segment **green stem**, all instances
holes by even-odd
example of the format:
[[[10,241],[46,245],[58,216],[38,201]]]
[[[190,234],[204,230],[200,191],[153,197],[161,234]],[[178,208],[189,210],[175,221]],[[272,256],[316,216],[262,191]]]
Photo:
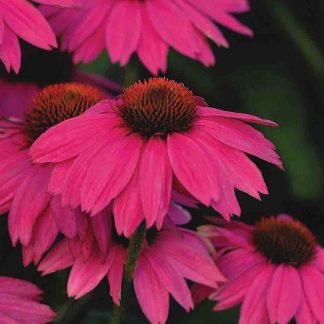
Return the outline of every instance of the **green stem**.
[[[135,83],[138,79],[139,71],[139,67],[138,63],[132,60],[132,61],[128,63],[129,64],[125,67],[124,80],[124,88],[126,88],[130,86]]]
[[[118,324],[122,323],[123,312],[127,303],[127,299],[130,293],[132,285],[134,271],[139,257],[141,253],[142,248],[146,235],[146,225],[144,221],[132,236],[130,240],[127,252],[126,260],[123,277],[122,284],[122,288],[120,306],[115,305],[112,316],[109,321],[110,324]]]
[[[266,0],[265,3],[270,12],[279,23],[281,27],[286,33],[306,59],[317,75],[323,76],[324,70],[324,57],[321,52],[317,45],[313,40],[311,36],[304,30],[302,25],[292,14],[285,4],[280,0]]]

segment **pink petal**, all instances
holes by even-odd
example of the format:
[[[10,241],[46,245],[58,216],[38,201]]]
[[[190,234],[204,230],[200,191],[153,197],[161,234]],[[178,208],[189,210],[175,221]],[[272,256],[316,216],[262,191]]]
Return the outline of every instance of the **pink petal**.
[[[53,217],[60,231],[68,238],[75,238],[77,234],[77,229],[76,216],[74,211],[69,207],[64,207],[62,206],[61,197],[57,195],[51,198],[51,208]]]
[[[39,264],[38,263],[46,251],[51,247],[55,240],[57,236],[58,232],[58,228],[53,218],[52,213],[49,207],[44,210],[42,214],[38,217],[37,221],[34,226],[33,230],[32,239],[28,245],[23,247],[24,266],[28,266],[33,260],[34,264]]]
[[[91,8],[88,9],[85,18],[80,21],[80,24],[77,25],[74,31],[71,39],[69,44],[69,48],[72,52],[74,50],[83,43],[87,41],[87,38],[91,36],[100,26],[104,24],[104,20],[105,20],[108,12],[109,12],[112,5],[112,1],[108,0],[100,3],[100,5],[95,5]]]
[[[260,158],[276,165],[282,168],[282,164],[277,153],[276,154],[274,145],[263,136],[262,133],[256,130],[250,126],[240,121],[227,118],[218,117],[211,119],[202,119],[196,122],[201,128],[217,139],[225,144],[237,149],[256,156]]]
[[[185,209],[179,205],[175,204],[176,203],[171,203],[170,206],[168,213],[168,215],[172,222],[177,225],[183,225],[189,223],[191,220],[191,214]]]
[[[33,226],[36,219],[46,207],[49,201],[50,197],[47,191],[51,168],[45,167],[34,167],[30,168],[27,176],[20,186],[15,195],[9,215],[8,227],[13,244],[16,244],[18,237],[23,245],[28,245],[32,235]]]
[[[56,39],[54,34],[52,30],[48,24],[46,20],[41,14],[34,6],[27,2],[23,0],[14,0],[8,1],[5,5],[1,7],[2,13],[3,18],[5,22],[16,34],[27,42],[35,46],[45,49],[50,49],[51,46],[56,47],[57,45]]]
[[[148,227],[152,226],[156,220],[158,229],[160,229],[163,223],[163,220],[169,208],[170,203],[172,179],[172,171],[167,152],[165,143],[158,137],[151,137],[145,147],[142,156],[139,179],[140,179],[140,190],[144,212],[147,224]]]
[[[73,264],[74,260],[73,256],[70,249],[68,240],[63,240],[55,245],[55,246],[45,257],[40,263],[38,267],[38,271],[42,272],[42,275],[46,275],[69,267]]]
[[[90,212],[94,215],[107,206],[113,198],[117,196],[125,187],[134,172],[138,162],[142,141],[140,137],[134,134],[132,134],[109,144],[94,158],[88,170],[81,189],[81,205],[83,210]]]
[[[121,292],[122,279],[123,275],[123,271],[126,260],[126,249],[118,245],[114,245],[115,253],[115,257],[113,261],[110,269],[108,273],[108,278],[110,289],[110,294],[113,299],[113,302],[118,305],[120,304]]]
[[[8,277],[4,276],[0,276],[0,290],[2,293],[6,293],[11,294],[25,298],[31,299],[35,301],[39,299],[42,292],[37,286],[24,280]]]
[[[32,0],[32,1],[43,4],[50,5],[54,6],[55,5],[62,7],[67,7],[71,6],[75,4],[75,0]]]
[[[315,267],[304,265],[300,271],[301,276],[305,295],[311,310],[317,320],[321,323],[324,317],[324,299],[323,295],[324,287],[324,278],[323,274],[318,271]]]
[[[155,241],[155,247],[159,253],[163,253],[169,256],[172,261],[172,264],[178,268],[185,278],[204,285],[217,288],[218,286],[217,282],[223,282],[225,279],[215,265],[207,250],[200,239],[184,233],[180,236],[178,233],[162,232],[159,237],[159,239]]]
[[[160,69],[163,73],[166,71],[167,63],[168,46],[160,37],[152,25],[152,24],[147,13],[146,5],[142,5],[141,13],[142,19],[142,25],[141,34],[137,50],[138,55],[140,59],[152,74],[158,74]]]
[[[193,303],[190,291],[182,275],[180,274],[178,269],[169,261],[167,256],[156,252],[151,249],[145,254],[147,258],[158,277],[161,282],[165,287],[171,294],[180,305],[188,312],[193,308]]]
[[[295,319],[297,323],[317,324],[318,323],[315,317],[310,308],[309,303],[306,297],[302,295],[301,302],[298,310],[295,316]]]
[[[271,324],[272,323],[288,323],[294,316],[300,304],[302,296],[302,287],[300,277],[298,271],[293,266],[279,265],[276,269],[273,275],[269,290],[267,296],[267,305]]]
[[[51,178],[49,182],[48,189],[51,193],[57,194],[61,194],[62,193],[62,189],[64,185],[67,173],[71,167],[73,163],[73,159],[69,160],[67,160],[63,162],[55,164],[55,166],[54,166],[51,174]]]
[[[179,52],[192,58],[197,59],[205,54],[202,44],[205,40],[202,36],[193,26],[187,17],[183,13],[183,12],[175,3],[168,1],[168,2],[161,0],[147,2],[147,10],[152,24],[162,39],[173,47]],[[176,32],[181,29],[181,33]],[[212,61],[207,63],[213,63]]]
[[[195,9],[184,0],[176,0],[176,2],[184,12],[184,13],[191,21],[195,26],[198,29],[204,34],[215,42],[217,45],[225,47],[230,47],[226,39],[220,30],[212,21]]]
[[[191,194],[207,206],[209,205],[213,196],[217,196],[217,178],[216,171],[212,163],[201,147],[190,138],[179,133],[175,133],[168,137],[167,144],[170,161],[174,172],[178,179]]]
[[[104,256],[106,255],[109,247],[109,244],[111,240],[111,223],[112,215],[108,212],[107,208],[96,215],[92,217],[91,216],[91,221],[93,230],[95,237],[100,249]]]
[[[48,306],[35,301],[4,293],[0,292],[0,313],[13,319],[17,321],[16,323],[23,324],[28,324],[32,323],[39,324],[48,323],[53,321],[56,315]]]
[[[120,61],[121,65],[125,65],[129,60],[131,55],[136,49],[140,38],[141,24],[141,8],[138,2],[121,1],[116,3],[110,13],[106,28],[106,46],[113,63],[119,61]]]
[[[241,310],[241,314],[239,324],[265,323],[269,323],[269,319],[267,314],[266,297],[267,292],[269,288],[274,269],[270,264],[265,269],[255,277],[248,290],[243,302]]]
[[[269,126],[275,127],[279,125],[278,124],[272,121],[264,119],[262,119],[253,115],[241,113],[226,111],[215,108],[205,107],[200,107],[202,106],[198,107],[197,114],[202,117],[224,117],[236,119],[239,119],[246,122],[259,124]]]
[[[169,306],[169,296],[168,292],[164,286],[159,279],[158,276],[153,269],[146,256],[142,255],[139,260],[136,267],[134,275],[134,286],[137,299],[141,308],[145,315],[152,324],[162,324],[166,322],[168,316]]]
[[[107,273],[114,259],[114,253],[109,253],[104,261],[96,255],[92,255],[86,262],[81,258],[80,258],[74,262],[69,278],[67,288],[68,296],[78,299],[80,298],[95,288]]]
[[[8,73],[10,72],[11,68],[17,73],[19,72],[21,61],[21,53],[19,44],[18,39],[14,32],[8,27],[4,24],[4,28],[3,32],[4,32],[2,41],[0,44],[0,58],[4,64],[6,69]]]
[[[61,162],[69,159],[77,155],[81,152],[100,142],[103,138],[115,124],[116,120],[110,115],[85,114],[80,116],[66,120],[51,128],[40,136],[30,149],[29,153],[34,162],[40,163],[51,162]]]
[[[139,182],[139,168],[137,168],[134,173],[131,179],[123,191],[114,199],[113,206],[115,224],[116,230],[119,235],[124,234],[128,238],[132,235],[144,218],[144,215],[140,193]]]
[[[217,305],[212,309],[217,311],[230,308],[241,303],[243,300],[255,278],[264,270],[265,266],[264,264],[257,264],[244,271],[240,271],[239,267],[236,271],[239,271],[238,275],[228,281],[218,290],[213,294],[209,297],[212,300],[218,301]]]

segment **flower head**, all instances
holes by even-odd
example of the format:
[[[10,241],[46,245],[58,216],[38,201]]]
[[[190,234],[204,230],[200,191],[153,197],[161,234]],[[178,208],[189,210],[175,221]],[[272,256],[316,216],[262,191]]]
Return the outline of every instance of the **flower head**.
[[[9,73],[12,68],[17,74],[20,68],[21,55],[18,37],[31,44],[37,47],[47,50],[57,46],[55,35],[44,17],[39,10],[26,0],[0,0],[0,59],[4,64]],[[67,6],[72,4],[72,0],[33,0],[34,2],[51,5]]]
[[[247,12],[249,8],[248,0],[221,1],[211,0],[198,1],[170,0],[136,0],[110,1],[95,0],[91,1],[75,0],[76,8],[59,9],[43,8],[43,12],[48,18],[57,34],[63,34],[62,48],[74,52],[74,59],[76,63],[82,61],[86,63],[93,61],[106,47],[112,62],[118,62],[122,65],[126,65],[135,51],[143,63],[152,73],[157,74],[159,70],[165,73],[169,46],[183,54],[197,60],[208,66],[215,63],[215,59],[207,40],[207,37],[220,46],[229,47],[228,43],[221,31],[214,22],[224,26],[236,32],[250,36],[252,35],[252,31],[237,20],[232,14]],[[68,24],[65,17],[69,17]]]
[[[187,312],[194,307],[190,291],[185,279],[212,287],[217,288],[219,283],[225,280],[223,276],[218,270],[203,243],[195,232],[178,227],[174,223],[171,227],[167,224],[160,232],[153,229],[148,231],[136,265],[133,280],[136,297],[142,310],[151,323],[156,324],[166,322],[169,310],[169,300],[170,294]],[[96,287],[104,277],[107,277],[110,288],[110,294],[115,304],[120,304],[122,280],[129,241],[125,237],[117,235],[111,225],[111,218],[104,228],[99,229],[97,226],[103,221],[95,215],[92,219],[92,226],[83,240],[76,239],[72,240],[66,239],[58,243],[40,263],[38,269],[45,274],[51,273],[65,268],[72,267],[69,277],[67,288],[68,295],[77,299],[85,295]],[[99,242],[106,242],[105,252]],[[179,216],[171,219],[177,222],[183,217]]]
[[[294,318],[297,324],[310,323],[321,323],[324,317],[324,297],[319,293],[324,287],[324,249],[318,245],[314,236],[305,225],[287,215],[280,215],[276,217],[264,218],[253,227],[236,222],[219,226],[208,226],[200,228],[204,237],[208,237],[219,252],[216,256],[216,263],[224,273],[228,280],[222,287],[211,295],[209,298],[218,302],[214,309],[219,310],[230,308],[238,304],[242,303],[240,323],[244,324],[253,322],[258,323],[285,324]]]
[[[54,125],[82,113],[88,108],[105,97],[101,91],[88,85],[72,83],[52,85],[42,90],[34,97],[32,106],[19,117],[4,117],[0,118],[0,141],[1,145],[0,166],[1,173],[0,178],[0,214],[9,211],[9,218],[8,222],[10,235],[14,245],[19,240],[29,252],[29,263],[33,260],[36,264],[42,255],[53,243],[59,230],[69,237],[74,237],[77,233],[77,226],[78,212],[62,206],[59,197],[53,197],[48,191],[48,186],[52,169],[52,165],[38,166],[32,164],[28,155],[30,146],[41,134]]]
[[[0,323],[13,323],[30,324],[28,323],[42,324],[49,323],[53,321],[56,315],[47,305],[46,305],[40,303],[42,291],[34,285],[26,281],[18,279],[2,276],[0,276]]]
[[[144,218],[149,228],[155,223],[159,229],[170,206],[171,192],[179,192],[186,196],[193,197],[201,203],[213,207],[227,219],[233,214],[240,215],[240,208],[234,193],[235,188],[245,192],[259,199],[259,193],[267,194],[267,189],[260,172],[244,153],[248,153],[280,166],[282,165],[272,143],[265,139],[261,133],[247,124],[249,122],[275,126],[273,122],[249,115],[229,112],[207,107],[203,99],[196,97],[181,84],[162,78],[156,78],[137,83],[129,88],[117,99],[104,101],[89,109],[87,113],[57,125],[39,137],[30,150],[32,160],[37,163],[54,163],[51,191],[62,196],[63,203],[74,207],[81,206],[82,210],[94,215],[110,205],[113,209],[117,231],[129,237]]]

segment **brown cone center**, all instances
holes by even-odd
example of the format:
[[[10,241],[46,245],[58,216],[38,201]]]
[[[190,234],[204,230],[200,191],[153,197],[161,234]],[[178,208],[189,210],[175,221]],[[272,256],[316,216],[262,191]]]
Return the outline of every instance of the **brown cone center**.
[[[39,92],[33,101],[33,105],[32,110],[26,115],[26,125],[25,132],[32,143],[47,130],[52,127],[63,121],[77,116],[81,114],[104,98],[104,94],[98,89],[88,85],[73,83],[63,83],[48,86]]]
[[[138,82],[125,90],[121,98],[123,103],[117,108],[121,116],[132,131],[140,133],[144,137],[150,137],[154,135],[165,136],[174,132],[183,132],[189,130],[193,123],[196,117],[196,109],[197,105],[193,93],[187,89],[184,85],[164,78],[153,78],[143,82]]]
[[[253,234],[254,241],[258,250],[268,258],[272,263],[279,264],[283,263],[292,265],[297,267],[311,260],[315,253],[316,240],[312,233],[301,223],[295,220],[289,220],[276,217],[270,217],[262,220],[256,224]]]

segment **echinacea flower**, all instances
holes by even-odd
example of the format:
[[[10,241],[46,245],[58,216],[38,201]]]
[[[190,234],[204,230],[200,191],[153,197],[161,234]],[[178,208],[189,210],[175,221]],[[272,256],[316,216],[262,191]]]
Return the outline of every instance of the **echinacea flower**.
[[[187,311],[194,308],[190,290],[185,279],[212,287],[217,288],[219,283],[225,280],[223,276],[218,270],[203,243],[195,232],[178,227],[174,224],[170,227],[166,226],[159,232],[153,229],[147,233],[135,270],[133,279],[136,297],[143,312],[150,322],[154,324],[162,324],[166,322],[169,311],[169,294]],[[110,287],[110,294],[115,304],[120,305],[122,280],[129,241],[124,237],[113,235],[108,229],[113,230],[112,226],[100,227],[100,234],[95,232],[98,227],[92,225],[94,232],[88,232],[83,240],[76,239],[72,240],[66,239],[56,244],[39,265],[38,270],[42,271],[44,275],[72,266],[68,281],[67,290],[69,296],[78,299],[90,292],[106,277]],[[170,222],[180,220],[182,223],[183,216],[169,218]],[[100,216],[93,216],[94,222],[101,223]],[[102,244],[98,245],[98,241],[105,242],[106,252],[102,248]]]
[[[47,50],[57,46],[55,35],[44,17],[38,9],[27,0],[0,0],[0,58],[9,73],[12,68],[17,74],[20,68],[21,56],[20,47],[18,37],[29,43],[37,47]],[[63,6],[71,5],[73,0],[32,0],[35,2],[43,4]]]
[[[236,0],[232,1],[216,0],[205,0],[201,1],[187,0],[124,0],[120,1],[110,0],[75,0],[76,8],[43,8],[43,13],[48,19],[56,33],[63,36],[62,41],[62,48],[73,52],[75,63],[83,62],[88,63],[93,61],[106,47],[112,62],[119,62],[123,66],[127,64],[132,54],[136,52],[141,61],[152,73],[156,74],[160,71],[165,72],[167,64],[167,55],[170,47],[184,55],[201,62],[206,66],[213,65],[216,61],[207,39],[208,38],[220,46],[226,47],[230,46],[216,23],[241,34],[252,36],[252,31],[237,20],[233,14],[243,13],[249,11],[249,5],[248,0]]]
[[[50,308],[50,307],[40,303],[42,291],[34,285],[24,280],[8,277],[0,276],[0,323],[5,324],[12,324],[16,323],[23,324],[43,324],[52,322],[56,315]]]
[[[250,115],[230,112],[208,107],[202,98],[195,97],[189,90],[179,83],[162,78],[154,78],[144,82],[138,82],[124,91],[122,95],[114,100],[106,100],[89,109],[87,113],[57,125],[40,136],[29,150],[34,163],[55,164],[50,189],[54,193],[62,195],[62,202],[74,208],[80,206],[83,211],[96,214],[112,203],[117,233],[124,233],[128,238],[132,233],[129,228],[125,234],[126,223],[140,224],[144,218],[149,228],[154,224],[160,229],[169,206],[172,188],[183,194],[188,193],[204,205],[213,207],[227,219],[233,214],[240,215],[240,208],[234,192],[235,187],[260,200],[260,193],[267,194],[267,189],[261,173],[244,153],[248,153],[281,167],[281,163],[273,144],[258,131],[246,123],[253,123],[275,126],[273,122]]]
[[[68,118],[72,118],[82,113],[88,108],[98,102],[106,96],[96,88],[87,85],[72,83],[67,83],[48,86],[37,94],[30,109],[22,116],[4,117],[0,117],[0,144],[1,148],[0,159],[0,214],[9,211],[8,222],[10,236],[14,246],[18,241],[33,254],[33,258],[36,264],[41,256],[53,243],[59,230],[69,237],[75,237],[78,226],[79,212],[61,206],[59,197],[54,197],[47,191],[52,169],[51,165],[36,166],[31,163],[28,154],[31,144],[44,132],[52,126]]]
[[[324,289],[324,249],[317,243],[315,238],[308,228],[298,221],[287,215],[280,215],[276,217],[264,218],[254,226],[250,226],[236,222],[232,222],[221,226],[206,226],[201,229],[204,236],[210,238],[219,254],[216,258],[216,263],[228,280],[221,288],[211,295],[210,299],[217,301],[214,310],[220,310],[227,309],[242,303],[240,319],[240,324],[255,323],[288,324],[293,318],[297,324],[323,323],[324,315],[324,298],[322,293]]]

